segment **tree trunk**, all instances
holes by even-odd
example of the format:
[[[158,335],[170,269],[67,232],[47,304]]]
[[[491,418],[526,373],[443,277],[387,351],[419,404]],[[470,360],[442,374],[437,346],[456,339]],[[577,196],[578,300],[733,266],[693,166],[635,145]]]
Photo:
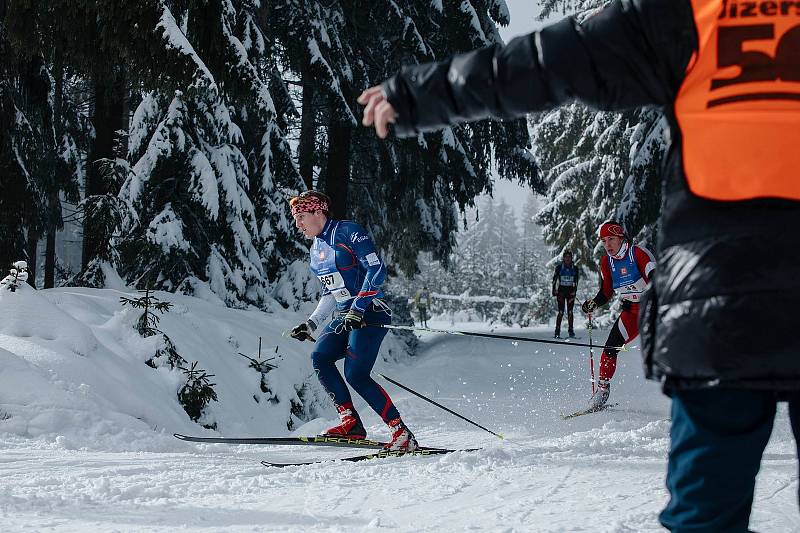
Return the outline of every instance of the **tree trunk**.
[[[317,126],[315,103],[314,81],[310,70],[309,61],[307,60],[303,64],[302,81],[302,109],[301,126],[298,150],[298,160],[299,172],[308,190],[313,189],[313,171],[315,159],[316,136]]]
[[[28,266],[28,277],[27,281],[30,286],[36,288],[36,278],[37,262],[38,258],[37,253],[37,247],[39,239],[39,233],[29,230],[27,238],[27,243],[26,250]]]
[[[328,155],[326,178],[326,186],[325,193],[331,198],[330,214],[332,218],[343,219],[347,218],[349,213],[348,204],[348,188],[350,173],[350,153],[352,128],[350,124],[334,123],[329,126],[328,137]]]
[[[43,288],[47,289],[50,288],[54,288],[55,284],[55,255],[56,233],[54,229],[48,230],[46,239],[44,273],[44,284]]]
[[[61,215],[61,207],[58,187],[53,187],[49,194],[47,207],[50,212],[47,218],[45,255],[44,268],[44,289],[55,287],[55,253],[56,233],[62,224]],[[54,54],[53,66],[54,90],[53,121],[56,133],[55,144],[59,144],[63,130],[63,94],[64,80],[63,57],[60,47]]]
[[[86,174],[85,197],[118,192],[109,190],[109,185],[96,162],[100,159],[114,157],[114,148],[115,132],[125,127],[125,96],[123,76],[119,75],[104,76],[97,73],[94,80],[95,103],[92,121],[95,131],[95,136],[90,147]],[[100,228],[93,227],[92,220],[85,218],[83,230],[82,269],[86,269],[87,265],[93,260],[107,243],[108,235],[104,235]]]

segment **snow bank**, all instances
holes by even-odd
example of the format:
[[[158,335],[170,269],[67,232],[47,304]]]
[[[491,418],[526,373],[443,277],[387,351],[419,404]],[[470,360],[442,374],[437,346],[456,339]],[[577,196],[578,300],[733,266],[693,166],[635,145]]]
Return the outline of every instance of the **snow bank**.
[[[63,311],[52,305],[27,284],[20,284],[16,292],[0,289],[0,309],[3,319],[0,323],[0,334],[34,341],[41,346],[61,346],[78,355],[85,355],[97,348],[97,341],[89,328]]]
[[[41,445],[115,451],[165,451],[185,449],[185,445],[171,437],[172,432],[215,434],[190,420],[177,399],[177,392],[186,381],[186,375],[179,369],[164,365],[155,370],[145,364],[162,342],[161,335],[143,338],[133,328],[142,312],[121,306],[119,297],[137,298],[141,294],[109,289],[66,288],[36,291],[25,285],[15,292],[0,291],[0,400],[0,441],[15,442],[25,439],[37,439]],[[161,316],[160,330],[167,334],[189,366],[194,363],[209,374],[219,401],[208,403],[200,420],[225,435],[285,435],[306,423],[323,428],[336,414],[314,376],[309,354],[313,345],[282,337],[282,333],[306,317],[308,309],[276,315],[252,310],[235,310],[198,298],[159,292],[155,296],[174,305],[171,311]],[[260,336],[263,358],[278,367],[262,376],[242,354],[257,360]],[[396,360],[404,345],[390,335],[384,345],[384,358]]]

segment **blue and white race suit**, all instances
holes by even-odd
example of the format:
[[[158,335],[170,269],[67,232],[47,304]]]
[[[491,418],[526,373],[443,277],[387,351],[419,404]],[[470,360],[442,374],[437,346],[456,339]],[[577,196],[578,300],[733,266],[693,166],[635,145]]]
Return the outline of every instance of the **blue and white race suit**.
[[[324,329],[318,338],[312,356],[312,363],[322,384],[337,406],[344,406],[352,403],[348,387],[335,365],[336,360],[345,358],[344,371],[346,380],[386,422],[400,417],[386,391],[370,377],[382,340],[388,330],[377,326],[369,326],[349,332],[343,330],[342,316],[350,310],[363,314],[366,324],[387,324],[391,322],[391,311],[381,299],[383,292],[381,288],[386,274],[386,268],[377,251],[372,240],[364,228],[352,221],[329,219],[320,234],[315,238],[311,248],[311,269],[320,281],[322,295],[317,307],[309,319],[314,326],[327,319],[335,308],[336,316]]]

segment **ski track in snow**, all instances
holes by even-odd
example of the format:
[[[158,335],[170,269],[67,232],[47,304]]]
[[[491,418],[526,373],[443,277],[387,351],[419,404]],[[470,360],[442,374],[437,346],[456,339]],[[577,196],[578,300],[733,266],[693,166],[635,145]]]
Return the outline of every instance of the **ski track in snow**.
[[[162,451],[143,452],[88,450],[62,442],[0,434],[0,516],[4,531],[397,531],[420,532],[457,531],[597,531],[620,532],[660,531],[656,516],[668,499],[664,484],[669,428],[669,403],[654,384],[643,380],[638,349],[621,353],[609,401],[620,402],[616,409],[563,421],[559,415],[584,406],[591,392],[586,349],[425,334],[419,356],[404,364],[378,363],[376,369],[505,436],[504,442],[391,385],[384,385],[422,445],[484,448],[480,451],[432,457],[400,457],[356,463],[333,462],[281,469],[261,467],[259,460],[295,460],[357,455],[358,449],[240,446],[164,442]],[[751,529],[777,531],[800,531],[797,503],[798,478],[794,442],[782,407],[759,475]],[[387,438],[388,432],[360,398],[355,399],[371,438]],[[329,421],[316,420],[295,434],[316,432]],[[526,329],[523,334],[547,339],[548,327]],[[520,335],[520,330],[497,328],[494,332]]]

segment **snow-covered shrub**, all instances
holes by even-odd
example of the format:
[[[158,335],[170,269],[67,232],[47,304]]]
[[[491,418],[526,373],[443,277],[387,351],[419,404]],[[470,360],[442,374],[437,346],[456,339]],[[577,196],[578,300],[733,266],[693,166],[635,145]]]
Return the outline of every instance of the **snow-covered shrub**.
[[[20,285],[26,282],[28,278],[28,274],[27,269],[28,269],[27,262],[22,260],[15,262],[10,270],[10,272],[0,283],[0,287],[4,288],[14,293],[18,289]]]
[[[207,374],[205,370],[197,368],[197,363],[195,360],[189,368],[179,367],[187,377],[186,383],[180,389],[177,394],[178,399],[186,412],[193,421],[202,423],[203,427],[216,430],[217,422],[203,423],[199,420],[204,414],[204,409],[209,402],[218,400],[214,387],[215,383],[211,383],[209,378],[213,377],[213,374]]]

